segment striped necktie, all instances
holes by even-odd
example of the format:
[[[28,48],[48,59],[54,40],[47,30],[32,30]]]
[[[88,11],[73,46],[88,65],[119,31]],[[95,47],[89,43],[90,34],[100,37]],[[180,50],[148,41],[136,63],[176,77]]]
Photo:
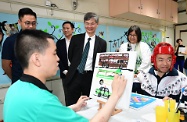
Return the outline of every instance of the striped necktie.
[[[82,58],[80,63],[78,67],[77,66],[77,70],[79,71],[79,73],[83,74],[85,67],[85,66],[87,59],[90,46],[90,42],[91,38],[88,38],[88,42],[87,42],[83,52],[82,54]]]

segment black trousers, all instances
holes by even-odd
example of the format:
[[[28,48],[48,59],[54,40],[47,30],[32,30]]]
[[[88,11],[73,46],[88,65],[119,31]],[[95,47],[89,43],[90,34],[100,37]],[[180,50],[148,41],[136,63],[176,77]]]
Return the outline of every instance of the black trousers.
[[[77,70],[71,82],[66,86],[64,86],[66,90],[66,95],[65,93],[66,101],[66,105],[68,106],[76,103],[79,98],[81,95],[85,95],[89,97],[91,86],[93,74],[93,71],[87,71],[86,73],[86,71],[82,74],[80,74]]]
[[[65,100],[66,103],[67,99],[66,101],[67,92],[67,86],[64,84],[65,78],[61,78],[62,80],[62,86],[64,90]]]

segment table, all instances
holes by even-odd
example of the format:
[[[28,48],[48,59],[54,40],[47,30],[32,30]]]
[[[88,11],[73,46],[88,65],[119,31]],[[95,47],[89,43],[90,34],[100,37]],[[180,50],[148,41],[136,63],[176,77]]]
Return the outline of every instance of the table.
[[[155,102],[151,103],[148,105],[140,109],[136,109],[130,108],[128,110],[124,110],[121,112],[115,115],[110,118],[109,122],[156,122],[155,115],[155,107],[158,105],[164,105],[164,103],[161,99],[157,99]],[[99,104],[96,100],[92,99],[91,98],[88,102],[87,100],[87,106],[77,113],[89,119],[90,119],[98,112]]]

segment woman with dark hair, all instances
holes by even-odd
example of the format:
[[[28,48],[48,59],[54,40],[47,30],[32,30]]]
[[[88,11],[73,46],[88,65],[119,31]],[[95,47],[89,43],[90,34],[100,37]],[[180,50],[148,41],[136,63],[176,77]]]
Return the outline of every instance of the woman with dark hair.
[[[183,73],[184,64],[186,52],[186,48],[185,47],[182,43],[182,39],[177,39],[176,42],[175,55],[177,56],[175,65],[173,66],[178,70],[179,67],[179,71]]]
[[[137,51],[137,59],[136,63],[135,74],[138,74],[139,70],[140,71],[148,72],[148,71],[151,66],[151,59],[150,61],[151,56],[151,52],[149,47],[145,42],[141,42],[142,37],[141,30],[138,26],[134,25],[130,27],[127,33],[127,40],[129,41],[121,45],[119,50],[120,52],[131,51]]]
[[[119,52],[131,51],[135,51],[137,52],[137,56],[135,70],[135,74],[134,76],[135,78],[140,71],[147,73],[149,70],[151,66],[151,52],[149,46],[145,42],[141,42],[142,36],[141,29],[136,25],[134,25],[130,27],[127,33],[127,38],[128,42],[125,43],[120,46]],[[139,92],[139,90],[141,90],[140,84],[138,83],[134,83],[133,86],[133,90],[131,91],[135,92]]]

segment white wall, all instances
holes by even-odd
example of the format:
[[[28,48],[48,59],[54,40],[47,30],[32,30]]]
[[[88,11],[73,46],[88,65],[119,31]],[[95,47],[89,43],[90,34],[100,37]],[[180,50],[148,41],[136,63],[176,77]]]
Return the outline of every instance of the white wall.
[[[166,40],[165,41],[169,43],[173,46],[174,46],[174,28],[172,27],[167,27],[165,28],[166,30],[166,35],[165,33]]]
[[[176,39],[181,38],[183,41],[183,43],[186,47],[187,45],[187,36],[186,35],[187,33],[185,32],[180,33],[181,30],[187,30],[187,13],[185,12],[178,14],[179,19],[179,23],[183,23],[185,24],[178,25],[176,26],[175,31],[176,34],[174,35],[176,36],[175,40],[176,42]]]
[[[16,13],[17,15],[18,10],[23,7],[29,7],[33,9],[37,14],[39,17],[43,17],[60,19],[74,21],[83,21],[83,17],[86,12],[92,11],[100,15],[100,22],[101,24],[117,26],[125,27],[127,28],[134,24],[138,25],[143,29],[154,30],[161,31],[165,34],[161,35],[163,36],[163,41],[165,41],[165,37],[169,37],[172,41],[172,45],[174,45],[175,40],[180,37],[179,33],[182,28],[182,30],[187,29],[187,25],[185,26],[177,26],[175,31],[176,35],[174,37],[174,29],[173,25],[167,26],[168,27],[164,26],[153,25],[146,23],[142,23],[136,22],[129,20],[125,20],[113,18],[109,16],[109,0],[78,0],[78,6],[76,10],[72,10],[72,0],[50,0],[52,4],[53,3],[56,4],[58,8],[53,9],[52,12],[50,7],[46,7],[45,4],[46,0],[0,0],[0,12],[11,13]],[[183,13],[178,14],[178,23],[186,23],[187,21],[187,15],[185,12]]]
[[[109,16],[109,0],[78,0],[78,6],[76,10],[74,10],[73,11],[71,1],[73,0],[50,0],[50,1],[58,6],[58,8],[51,11],[51,8],[45,6],[45,2],[46,0],[8,0],[10,1],[4,0],[0,0],[0,12],[11,13],[16,13],[17,15],[18,10],[23,7],[29,7],[33,9],[37,14],[39,17],[43,17],[60,19],[74,21],[83,21],[83,17],[85,13],[91,11],[97,13],[99,16],[100,14],[100,23],[105,25],[109,25],[125,27],[127,28],[134,24],[138,25],[143,29],[153,30],[162,31],[165,33],[167,33],[166,31],[168,30],[167,27],[155,25],[153,25],[146,23],[142,23],[136,22],[129,20],[119,19],[113,18]],[[172,25],[170,29],[171,30],[173,30]],[[174,34],[172,31],[171,35]],[[174,36],[170,36],[171,38]],[[163,35],[164,36],[167,34]]]

